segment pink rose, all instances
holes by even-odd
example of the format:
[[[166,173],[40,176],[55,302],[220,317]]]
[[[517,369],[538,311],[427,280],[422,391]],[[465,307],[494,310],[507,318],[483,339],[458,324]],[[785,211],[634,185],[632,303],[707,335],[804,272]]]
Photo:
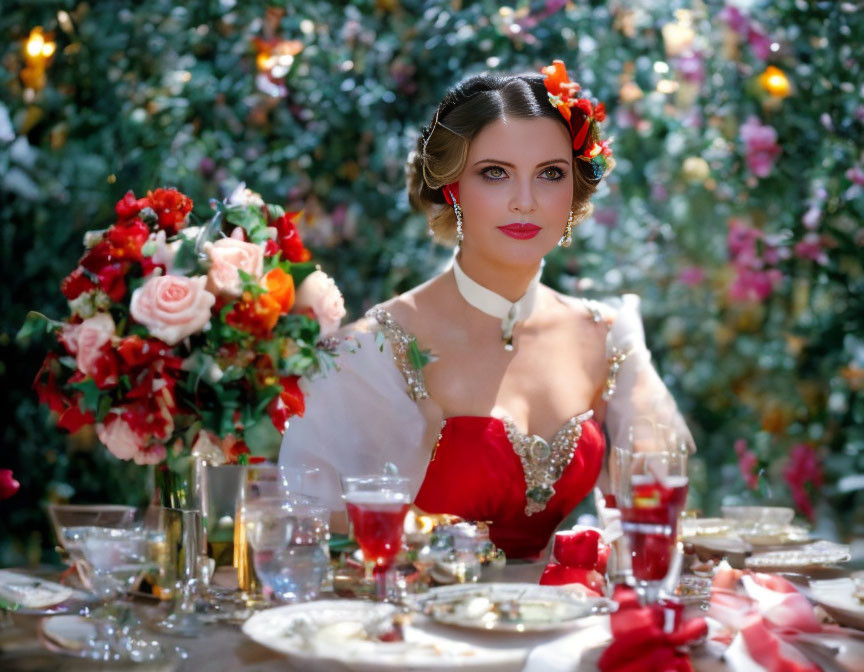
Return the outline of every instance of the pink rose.
[[[135,290],[131,298],[130,312],[134,320],[146,327],[153,336],[172,346],[187,336],[201,331],[210,319],[210,311],[217,298],[204,288],[208,278],[201,276],[191,278],[167,275],[169,276],[151,276],[144,285]]]
[[[140,435],[135,432],[128,423],[118,415],[112,414],[104,423],[96,423],[96,430],[98,438],[115,457],[122,460],[133,460],[137,465],[157,464],[164,460],[166,455],[166,450],[163,444],[147,444]]]
[[[211,266],[208,276],[208,289],[215,294],[239,296],[242,290],[242,283],[238,271],[244,271],[257,280],[263,274],[263,249],[256,244],[250,243],[232,237],[220,239],[214,243],[208,243],[204,245],[205,252],[210,256]]]
[[[346,312],[343,298],[334,281],[319,269],[310,274],[302,283],[297,291],[293,312],[298,313],[311,312],[320,324],[320,332],[322,336],[327,336],[337,331]]]
[[[96,378],[100,373],[99,360],[103,355],[103,346],[109,343],[114,335],[116,329],[112,317],[106,313],[101,313],[82,322],[77,332],[77,351],[76,360],[78,369],[86,375]]]
[[[781,147],[777,143],[777,132],[773,127],[761,124],[757,117],[751,115],[740,128],[740,136],[745,145],[746,153],[746,161],[751,172],[758,177],[763,178],[771,174],[773,170],[775,161],[782,151]]]
[[[131,427],[128,423],[117,415],[109,415],[105,423],[96,423],[96,430],[98,438],[115,457],[122,460],[129,460],[134,458],[143,443],[142,439]]]

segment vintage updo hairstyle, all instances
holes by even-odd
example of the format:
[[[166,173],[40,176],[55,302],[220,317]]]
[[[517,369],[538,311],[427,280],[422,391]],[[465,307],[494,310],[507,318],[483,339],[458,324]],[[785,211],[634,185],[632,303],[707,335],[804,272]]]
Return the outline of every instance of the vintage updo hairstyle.
[[[438,242],[456,243],[456,219],[453,209],[445,200],[441,187],[457,180],[465,168],[469,144],[487,124],[503,118],[527,119],[548,117],[559,122],[570,133],[569,126],[558,110],[550,103],[542,74],[533,74],[509,76],[484,73],[464,79],[448,92],[438,107],[430,125],[425,127],[406,163],[407,183],[410,202],[417,209],[427,213],[431,230]],[[573,201],[574,222],[578,222],[588,217],[594,209],[589,199],[595,191],[603,174],[590,162],[577,159],[574,150],[573,173],[574,192]],[[610,157],[606,173],[615,165]]]

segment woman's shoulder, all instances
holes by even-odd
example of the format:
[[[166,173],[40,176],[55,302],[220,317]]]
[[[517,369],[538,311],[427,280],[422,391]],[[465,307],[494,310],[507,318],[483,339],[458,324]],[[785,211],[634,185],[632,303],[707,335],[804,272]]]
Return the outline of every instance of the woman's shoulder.
[[[565,315],[576,324],[582,326],[586,321],[611,329],[617,318],[621,301],[615,298],[600,300],[566,294],[555,290],[544,285],[544,289],[548,291],[551,304],[555,306]]]

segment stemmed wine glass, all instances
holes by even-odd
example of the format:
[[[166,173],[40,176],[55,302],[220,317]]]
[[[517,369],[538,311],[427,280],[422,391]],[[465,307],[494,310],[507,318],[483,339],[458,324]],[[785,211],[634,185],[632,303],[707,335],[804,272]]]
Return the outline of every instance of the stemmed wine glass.
[[[76,560],[83,564],[92,590],[103,605],[90,613],[96,628],[96,635],[89,640],[83,655],[94,659],[110,661],[155,661],[163,658],[169,653],[185,656],[183,650],[166,647],[156,640],[144,639],[139,627],[140,623],[124,598],[143,572],[157,570],[159,566],[159,555],[164,545],[164,533],[157,529],[149,528],[137,521],[120,520],[115,526],[80,526],[64,529],[64,539],[74,539],[77,544],[76,551],[81,556]]]
[[[614,447],[613,489],[621,511],[622,528],[628,540],[632,580],[642,600],[649,603],[658,601],[672,569],[676,569],[677,531],[677,520],[685,505],[688,488],[687,466],[688,444],[682,441],[668,428],[662,425],[643,424],[632,427],[630,447]]]
[[[408,477],[383,474],[348,477],[343,478],[344,498],[355,538],[363,554],[368,579],[374,576],[376,588],[376,599],[380,601],[398,600],[395,561],[402,548],[404,521],[411,502]]]

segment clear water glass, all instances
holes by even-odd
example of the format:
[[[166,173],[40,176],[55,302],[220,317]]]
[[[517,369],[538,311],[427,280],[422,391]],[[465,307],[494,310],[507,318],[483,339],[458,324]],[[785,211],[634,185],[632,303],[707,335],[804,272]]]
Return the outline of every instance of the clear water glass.
[[[317,597],[329,571],[329,511],[310,498],[299,496],[283,497],[264,497],[247,504],[245,523],[247,540],[251,548],[255,571],[262,585],[265,596],[271,601],[282,603],[291,603],[311,600]]]

